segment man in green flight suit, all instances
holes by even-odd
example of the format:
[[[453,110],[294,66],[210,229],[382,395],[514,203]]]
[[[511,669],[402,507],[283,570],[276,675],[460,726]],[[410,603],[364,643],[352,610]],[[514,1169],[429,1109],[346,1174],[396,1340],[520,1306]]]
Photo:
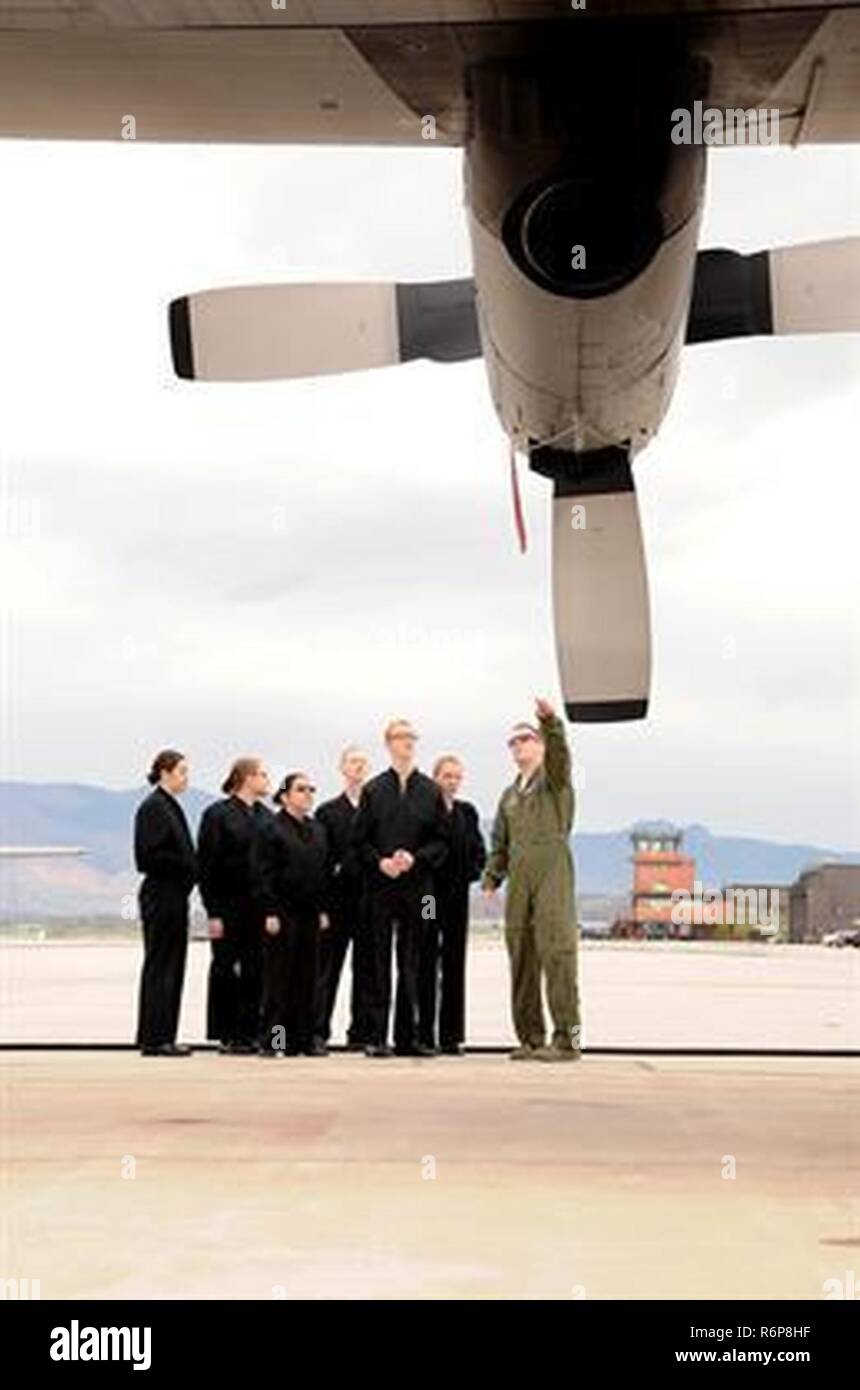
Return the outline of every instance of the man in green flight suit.
[[[502,794],[493,827],[491,853],[481,882],[488,897],[507,879],[505,935],[510,960],[513,1022],[519,1045],[511,1055],[514,1060],[569,1061],[580,1057],[580,1022],[577,980],[578,930],[575,911],[573,862],[569,842],[574,812],[571,761],[562,722],[546,699],[536,700],[537,725],[522,723],[513,728],[508,741],[519,776]],[[546,982],[547,1001],[553,1025],[552,1044],[545,1046],[546,1031],[541,992],[542,976]]]

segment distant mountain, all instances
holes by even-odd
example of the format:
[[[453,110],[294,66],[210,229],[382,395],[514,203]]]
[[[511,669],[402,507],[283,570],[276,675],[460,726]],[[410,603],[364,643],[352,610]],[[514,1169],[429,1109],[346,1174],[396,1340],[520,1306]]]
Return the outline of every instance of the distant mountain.
[[[138,881],[130,859],[132,816],[146,788],[118,791],[80,784],[33,784],[21,782],[0,782],[0,845],[81,845],[88,851],[84,859],[36,861],[0,861],[0,919],[103,914],[120,915],[124,896],[134,893]],[[714,835],[699,823],[684,828],[683,850],[696,858],[697,876],[709,887],[731,882],[791,883],[803,869],[824,861],[860,862],[860,855],[839,853],[820,846],[783,844],[765,839]],[[631,880],[631,847],[626,828],[617,832],[577,833],[575,844],[578,888],[585,894],[627,894]],[[194,829],[204,808],[216,795],[192,789],[182,801]]]
[[[34,784],[19,782],[0,782],[0,845],[80,845],[87,848],[87,862],[110,873],[129,869],[132,826],[135,809],[150,788],[116,791],[83,784]],[[195,828],[204,807],[216,796],[192,788],[181,800],[190,823]]]
[[[19,782],[0,782],[0,845],[82,846],[87,852],[82,858],[25,861],[0,858],[0,920],[25,920],[42,915],[59,916],[122,915],[128,895],[135,893],[139,879],[132,866],[131,843],[134,812],[148,788],[117,791],[80,784],[34,784]],[[191,826],[195,831],[203,808],[216,797],[192,788],[182,800]]]

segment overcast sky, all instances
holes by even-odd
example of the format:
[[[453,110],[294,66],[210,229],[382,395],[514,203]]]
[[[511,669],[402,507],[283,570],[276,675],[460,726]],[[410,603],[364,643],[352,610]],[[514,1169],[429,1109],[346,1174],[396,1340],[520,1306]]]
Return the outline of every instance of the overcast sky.
[[[233,754],[260,751],[278,772],[304,766],[331,792],[337,752],[346,740],[366,743],[378,765],[380,724],[400,712],[419,724],[425,765],[441,750],[457,749],[469,764],[468,792],[489,814],[507,770],[503,734],[539,691],[558,699],[549,604],[547,484],[522,472],[531,550],[519,556],[510,513],[506,444],[492,411],[480,362],[453,367],[420,364],[341,379],[253,386],[178,384],[171,378],[164,307],[173,295],[211,285],[283,278],[428,278],[469,273],[457,152],[0,143],[4,234],[0,273],[2,521],[3,777],[134,785],[155,748],[173,743],[189,751],[196,783],[214,788]],[[655,644],[652,714],[645,723],[574,730],[581,775],[580,828],[619,828],[644,815],[702,822],[717,830],[852,848],[860,847],[860,662],[857,619],[859,338],[737,342],[689,349],[668,422],[636,468],[650,568]],[[860,232],[860,150],[713,151],[704,244],[750,248]]]

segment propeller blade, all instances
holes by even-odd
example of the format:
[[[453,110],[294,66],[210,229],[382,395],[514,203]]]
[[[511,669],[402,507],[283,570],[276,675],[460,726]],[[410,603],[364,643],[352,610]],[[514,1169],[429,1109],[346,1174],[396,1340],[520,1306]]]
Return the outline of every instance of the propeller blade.
[[[393,365],[421,358],[444,362],[462,361],[480,355],[474,283],[471,279],[410,284],[354,283],[263,285],[209,290],[172,301],[168,310],[173,367],[179,378],[214,381],[258,381],[321,375]]]
[[[553,520],[553,596],[557,655],[567,717],[572,722],[605,722],[643,718],[647,713],[651,667],[649,605],[646,566],[635,490],[630,465],[624,450],[609,448],[590,455],[587,472],[570,468],[554,475]]]
[[[745,255],[729,250],[708,250],[698,253],[685,341],[692,343],[752,335],[782,335],[860,331],[860,236],[798,245]]]

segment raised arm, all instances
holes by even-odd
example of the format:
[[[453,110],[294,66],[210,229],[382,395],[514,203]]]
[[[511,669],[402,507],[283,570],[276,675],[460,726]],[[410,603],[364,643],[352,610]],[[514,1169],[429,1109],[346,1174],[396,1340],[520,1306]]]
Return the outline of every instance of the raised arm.
[[[536,701],[536,711],[545,745],[545,755],[544,764],[548,786],[553,792],[561,792],[571,786],[571,758],[563,723],[547,700]]]

